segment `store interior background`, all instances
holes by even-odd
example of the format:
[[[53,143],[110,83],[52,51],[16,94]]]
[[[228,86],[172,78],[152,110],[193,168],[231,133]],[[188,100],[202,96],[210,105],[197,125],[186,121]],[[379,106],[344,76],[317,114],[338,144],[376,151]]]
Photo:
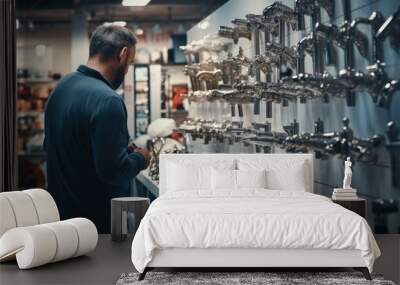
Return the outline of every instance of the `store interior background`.
[[[90,35],[99,24],[110,23],[124,25],[134,31],[139,41],[137,47],[135,62],[135,67],[131,67],[118,93],[124,97],[128,113],[128,129],[133,138],[145,133],[148,122],[161,117],[170,117],[182,122],[189,113],[181,106],[172,106],[172,92],[180,96],[187,94],[188,81],[183,72],[185,61],[185,57],[179,47],[186,44],[186,34],[189,29],[227,1],[188,1],[154,0],[144,7],[129,7],[121,5],[121,0],[43,1],[17,0],[16,4],[17,10],[17,27],[18,127],[19,187],[23,189],[34,187],[46,187],[45,161],[46,155],[42,149],[45,104],[53,88],[61,77],[76,70],[79,65],[87,63]],[[149,106],[143,106],[148,113],[135,116],[134,91],[137,90],[137,100],[150,97]],[[138,113],[142,107],[136,104]],[[133,127],[136,121],[137,127]],[[171,99],[167,102],[166,97]]]
[[[217,32],[220,25],[231,26],[230,21],[236,18],[244,18],[248,13],[260,14],[266,6],[272,4],[273,0],[187,1],[152,0],[147,7],[123,7],[119,0],[41,1],[17,0],[18,127],[19,173],[19,185],[21,189],[36,187],[46,187],[45,170],[45,154],[42,149],[43,133],[43,108],[52,88],[63,75],[73,71],[87,60],[90,34],[96,26],[106,22],[125,21],[135,32],[139,39],[135,66],[130,69],[119,92],[124,98],[128,112],[128,128],[133,138],[145,132],[148,122],[161,117],[174,118],[178,125],[188,117],[195,117],[201,108],[210,110],[210,119],[230,119],[230,107],[224,103],[193,103],[174,106],[173,100],[174,92],[185,96],[190,89],[189,80],[184,73],[185,57],[178,47],[194,40],[199,40],[208,34]],[[244,106],[244,118],[249,122],[270,122],[273,131],[282,131],[284,125],[289,125],[295,120],[299,122],[300,132],[314,132],[314,122],[319,118],[324,122],[325,131],[341,131],[343,117],[348,117],[355,136],[365,138],[378,134],[385,136],[387,122],[394,121],[400,126],[400,94],[396,93],[389,108],[378,108],[367,93],[357,92],[355,107],[348,107],[344,98],[331,98],[328,104],[318,99],[308,100],[306,104],[291,103],[286,107],[276,103],[272,105],[273,118],[266,118],[266,105],[261,103],[260,115],[253,115],[251,104]],[[357,188],[359,196],[368,200],[368,221],[375,233],[400,233],[400,214],[399,209],[400,189],[392,183],[393,172],[391,168],[390,153],[383,145],[379,150],[377,162],[372,165],[359,162],[354,163],[353,187]],[[334,187],[341,185],[344,167],[342,158],[330,157],[325,160],[315,159],[314,191],[329,197]],[[353,0],[352,4],[352,17],[367,17],[377,9],[387,18],[398,8],[399,2],[392,0]],[[239,143],[229,145],[211,141],[208,145],[198,140],[191,142],[191,152],[209,152],[252,153],[256,151],[254,146],[245,146]],[[386,39],[384,46],[385,69],[389,77],[399,79],[400,56]],[[254,56],[252,43],[246,39],[240,39],[238,45],[233,45],[232,54],[236,54],[241,46],[246,56]],[[294,44],[311,30],[309,21],[306,31],[289,33],[286,40],[288,45]],[[140,92],[149,97],[148,113],[141,113],[139,103],[134,102]],[[336,0],[335,17],[331,23],[339,26],[344,20],[341,1]],[[337,66],[327,66],[328,71],[335,73],[344,67],[342,49],[337,49]],[[355,68],[363,71],[370,62],[355,51]],[[312,73],[311,57],[306,57],[306,72]],[[368,26],[360,26],[360,30],[371,36]],[[294,0],[287,0],[281,2],[293,8]],[[331,22],[323,11],[322,18],[324,23]],[[280,147],[272,147],[272,152],[281,152]]]

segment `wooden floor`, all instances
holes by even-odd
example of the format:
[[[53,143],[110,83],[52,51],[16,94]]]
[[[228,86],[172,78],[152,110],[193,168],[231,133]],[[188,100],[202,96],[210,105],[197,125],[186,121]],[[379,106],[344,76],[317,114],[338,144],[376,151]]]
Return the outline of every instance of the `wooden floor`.
[[[98,245],[95,251],[87,256],[80,257],[73,259],[28,270],[19,270],[15,262],[4,263],[0,265],[0,285],[27,284],[95,284],[115,284],[119,277],[122,273],[134,271],[130,256],[131,240],[120,243],[115,243],[111,241],[109,235],[100,235]],[[376,238],[382,253],[382,257],[377,260],[374,272],[383,274],[385,278],[400,284],[400,235],[377,235]]]

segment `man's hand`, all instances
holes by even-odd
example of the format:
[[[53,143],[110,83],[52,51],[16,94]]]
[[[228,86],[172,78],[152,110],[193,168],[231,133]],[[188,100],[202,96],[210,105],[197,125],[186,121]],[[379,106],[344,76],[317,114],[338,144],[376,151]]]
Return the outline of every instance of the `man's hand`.
[[[150,152],[147,150],[143,148],[137,147],[134,151],[134,152],[138,152],[138,153],[142,154],[145,160],[145,164],[144,169],[145,169],[149,166],[151,155],[150,157]]]
[[[134,152],[137,147],[133,142],[132,139],[129,139],[128,146],[128,153]]]

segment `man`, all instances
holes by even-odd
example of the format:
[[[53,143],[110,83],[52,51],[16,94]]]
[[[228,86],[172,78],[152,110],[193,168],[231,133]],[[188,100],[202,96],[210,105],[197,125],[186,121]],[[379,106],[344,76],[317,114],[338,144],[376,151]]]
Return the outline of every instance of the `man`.
[[[87,217],[95,223],[100,233],[110,233],[110,199],[119,196],[128,196],[130,192],[130,182],[139,172],[147,167],[149,162],[149,154],[147,150],[137,148],[132,151],[128,149],[127,111],[122,98],[114,91],[122,82],[130,64],[134,62],[136,39],[132,33],[125,28],[113,25],[109,26],[104,25],[97,28],[93,33],[90,44],[89,59],[86,66],[82,64],[76,71],[64,77],[56,87],[47,104],[45,115],[45,138],[44,147],[47,153],[48,189],[56,201],[63,219],[75,217]]]

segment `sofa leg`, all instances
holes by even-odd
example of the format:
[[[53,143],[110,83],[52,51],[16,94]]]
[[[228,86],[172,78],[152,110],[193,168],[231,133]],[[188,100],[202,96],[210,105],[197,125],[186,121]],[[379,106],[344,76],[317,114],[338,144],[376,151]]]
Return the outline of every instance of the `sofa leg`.
[[[146,267],[143,272],[139,274],[138,281],[142,281],[145,277],[146,274],[148,270]]]
[[[356,267],[358,268],[353,268],[356,270],[362,272],[366,280],[372,280],[371,276],[367,267]]]

